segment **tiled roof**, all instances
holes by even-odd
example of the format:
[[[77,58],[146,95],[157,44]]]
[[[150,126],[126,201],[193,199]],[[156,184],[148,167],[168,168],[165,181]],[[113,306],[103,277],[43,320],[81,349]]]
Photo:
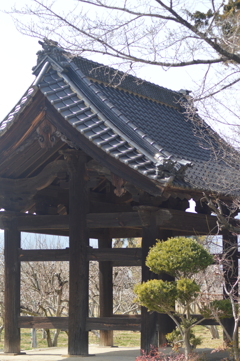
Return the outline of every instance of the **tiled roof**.
[[[227,193],[229,189],[229,167],[222,162],[213,157],[214,152],[209,148],[209,144],[196,132],[196,124],[187,118],[181,100],[184,95],[119,72],[113,69],[80,57],[72,58],[55,46],[45,46],[39,57],[39,62],[35,70],[37,77],[34,88],[39,88],[63,118],[90,141],[107,153],[144,175],[163,184],[171,184],[178,187],[202,190],[212,190]],[[11,124],[21,111],[23,100],[21,100],[14,111],[1,123],[0,129],[4,129],[6,125]],[[197,125],[208,138],[219,138],[206,125],[200,118],[196,117]],[[236,179],[237,170],[231,168],[231,179]],[[215,141],[211,139],[211,146],[218,147]],[[240,187],[235,183],[238,192]],[[27,95],[23,99],[31,96]]]
[[[47,98],[64,118],[70,124],[98,147],[102,149],[107,153],[133,168],[143,174],[155,179],[167,181],[167,171],[168,167],[177,174],[181,167],[185,168],[187,162],[179,159],[179,163],[172,157],[166,156],[159,147],[150,140],[145,140],[143,134],[138,134],[134,128],[134,124],[123,117],[116,107],[109,103],[107,98],[98,92],[94,84],[81,83],[80,90],[76,89],[76,85],[72,84],[69,78],[56,72],[52,68],[42,79],[38,86]],[[95,102],[84,93],[86,87],[97,98]],[[112,115],[109,120],[108,114],[104,114],[106,110],[110,110]],[[100,98],[100,105],[96,106]],[[164,163],[164,169],[160,168]],[[121,120],[121,124],[117,123]]]
[[[88,77],[111,86],[131,92],[150,99],[155,100],[163,104],[176,108],[181,109],[181,108],[178,102],[179,96],[182,97],[178,92],[175,92],[152,83],[143,80],[135,77],[131,75],[127,75],[117,70],[107,66],[92,61],[85,58],[80,57],[76,57],[72,59],[74,63],[80,70],[81,68],[82,73]]]

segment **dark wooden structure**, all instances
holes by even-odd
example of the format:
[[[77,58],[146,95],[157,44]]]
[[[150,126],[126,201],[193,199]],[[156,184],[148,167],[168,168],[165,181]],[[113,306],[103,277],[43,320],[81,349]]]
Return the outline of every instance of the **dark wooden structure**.
[[[0,226],[5,232],[5,353],[20,353],[20,328],[69,328],[69,355],[88,355],[88,330],[101,330],[101,345],[112,345],[112,330],[142,330],[141,346],[145,349],[163,339],[165,333],[169,332],[164,315],[159,316],[159,320],[142,309],[142,316],[113,316],[112,311],[112,266],[142,265],[142,280],[154,277],[145,266],[145,260],[149,247],[154,244],[157,238],[166,239],[170,236],[215,234],[217,230],[216,219],[206,205],[200,201],[203,191],[222,192],[220,177],[228,167],[212,158],[218,145],[216,134],[209,148],[213,133],[198,116],[193,122],[186,118],[184,105],[189,99],[181,92],[174,92],[123,74],[83,58],[74,58],[47,40],[38,54],[38,62],[34,70],[36,80],[16,106],[0,125],[0,206],[3,210],[0,214]],[[70,261],[70,290],[69,317],[60,318],[20,316],[20,261]],[[21,231],[69,236],[69,248],[57,250],[21,250]],[[100,266],[100,318],[88,318],[88,260],[97,260]],[[142,237],[142,249],[111,249],[111,239],[117,237]],[[197,202],[197,213],[186,213],[191,198]],[[89,248],[89,238],[98,238],[99,249]],[[204,132],[205,137],[198,137],[197,128]],[[228,238],[225,232],[224,239]]]

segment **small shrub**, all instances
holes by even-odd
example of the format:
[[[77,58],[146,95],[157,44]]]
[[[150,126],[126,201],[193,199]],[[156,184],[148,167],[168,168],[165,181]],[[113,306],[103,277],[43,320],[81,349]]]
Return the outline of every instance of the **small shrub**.
[[[230,299],[224,299],[220,300],[215,300],[211,302],[210,303],[208,306],[204,306],[201,311],[202,315],[206,318],[215,318],[214,314],[215,316],[216,312],[217,314],[220,319],[229,318],[233,317],[233,314],[232,307]],[[235,307],[237,308],[237,304]]]
[[[185,361],[186,359],[184,354],[182,353],[172,353],[167,355],[162,352],[157,348],[151,347],[151,349],[149,353],[148,354],[144,351],[142,349],[141,354],[141,355],[136,358],[135,361]],[[204,358],[200,355],[193,353],[188,357],[188,361],[204,361]]]
[[[171,346],[174,350],[176,350],[180,347],[182,347],[183,342],[182,337],[178,329],[176,329],[170,333],[167,334],[166,337]],[[201,337],[196,337],[193,331],[194,330],[190,330],[189,340],[192,347],[192,349],[194,349],[202,343]]]

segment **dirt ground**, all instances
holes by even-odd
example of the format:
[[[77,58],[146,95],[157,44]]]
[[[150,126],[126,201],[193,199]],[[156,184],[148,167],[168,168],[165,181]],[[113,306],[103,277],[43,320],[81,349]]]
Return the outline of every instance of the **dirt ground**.
[[[75,361],[79,360],[84,361],[90,360],[97,361],[135,361],[136,357],[139,356],[140,352],[139,348],[135,347],[128,348],[126,347],[118,347],[116,348],[108,347],[90,346],[89,351],[89,356],[85,357],[79,356],[71,356],[67,355],[67,348],[54,348],[36,349],[28,351],[24,354],[18,355],[6,354],[0,353],[0,361],[12,361],[10,360],[19,361],[66,361],[68,360]],[[204,354],[204,360],[219,361],[228,356],[226,352],[219,352],[211,353],[212,349],[198,349],[197,352]],[[163,353],[168,353],[172,352],[171,349],[166,349]]]

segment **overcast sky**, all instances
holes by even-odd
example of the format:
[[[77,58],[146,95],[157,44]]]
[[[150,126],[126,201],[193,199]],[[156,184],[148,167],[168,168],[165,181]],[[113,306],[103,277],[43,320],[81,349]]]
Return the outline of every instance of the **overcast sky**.
[[[13,22],[10,16],[1,12],[1,11],[10,9],[16,2],[18,6],[25,3],[31,3],[31,0],[9,0],[6,2],[0,2],[0,47],[1,51],[0,64],[0,79],[1,83],[0,92],[0,121],[9,113],[33,81],[32,68],[36,63],[36,52],[42,48],[38,43],[38,39],[22,35],[16,30]],[[167,73],[158,67],[147,67],[139,72],[138,76],[168,88],[176,90],[185,89],[191,89],[192,85],[192,80],[188,70],[174,69]],[[100,57],[96,56],[96,61],[98,61]]]
[[[36,52],[42,48],[38,43],[38,39],[25,36],[21,34],[16,30],[13,22],[10,16],[2,12],[15,4],[16,0],[8,0],[8,3],[0,2],[0,47],[1,51],[0,62],[0,79],[1,83],[0,90],[0,121],[7,115],[20,99],[33,81],[32,68],[36,63]],[[185,69],[174,69],[168,72],[163,71],[160,67],[147,67],[139,72],[138,76],[168,88],[176,90],[185,89],[191,89],[193,82],[191,75],[191,70]],[[27,2],[31,4],[31,0],[17,0],[18,6]],[[96,55],[96,61],[99,61],[98,57]]]
[[[0,12],[0,47],[1,51],[0,62],[0,80],[1,84],[0,89],[0,120],[2,120],[18,101],[33,80],[31,69],[35,64],[36,60],[36,53],[39,49],[39,45],[36,39],[24,36],[17,32],[10,16]],[[6,5],[2,1],[0,5],[0,10],[3,10]],[[8,7],[15,2],[11,0],[8,0]]]

